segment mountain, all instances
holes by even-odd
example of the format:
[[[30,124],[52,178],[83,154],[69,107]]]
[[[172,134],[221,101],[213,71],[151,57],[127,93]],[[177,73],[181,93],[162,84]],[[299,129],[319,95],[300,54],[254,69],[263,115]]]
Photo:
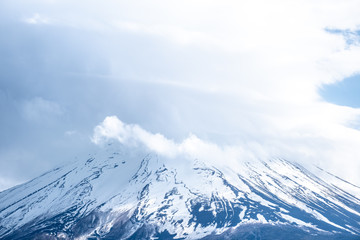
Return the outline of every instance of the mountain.
[[[86,161],[77,161],[46,173],[33,180],[0,193],[0,239],[6,240],[25,239],[205,239],[243,239],[247,240],[286,239],[347,239],[360,239],[360,188],[319,169],[315,175],[299,165],[283,159],[242,161],[232,166],[218,164],[214,165],[199,160],[169,159],[152,154],[120,148],[110,147],[107,151],[91,156]]]

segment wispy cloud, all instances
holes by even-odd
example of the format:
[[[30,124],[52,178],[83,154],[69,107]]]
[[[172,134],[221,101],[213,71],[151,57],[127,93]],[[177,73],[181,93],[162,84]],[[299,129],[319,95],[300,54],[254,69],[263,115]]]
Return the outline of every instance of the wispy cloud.
[[[32,24],[50,24],[50,19],[48,19],[48,18],[41,15],[37,13],[35,13],[32,17],[26,18],[24,20],[25,23]]]
[[[21,108],[23,116],[28,120],[34,121],[45,122],[49,120],[49,118],[58,117],[64,114],[64,110],[58,103],[48,100],[44,99],[40,97],[35,97],[35,98],[28,100],[24,101]]]

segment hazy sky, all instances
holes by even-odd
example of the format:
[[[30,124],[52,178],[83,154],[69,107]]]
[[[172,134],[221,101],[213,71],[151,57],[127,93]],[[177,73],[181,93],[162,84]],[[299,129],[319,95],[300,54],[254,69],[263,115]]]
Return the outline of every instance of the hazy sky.
[[[195,139],[209,143],[222,150],[228,147],[246,149],[258,158],[281,157],[308,165],[314,163],[360,185],[360,108],[359,91],[360,49],[360,2],[356,0],[299,1],[239,0],[204,1],[190,0],[121,1],[117,0],[98,1],[90,0],[2,0],[0,7],[0,190],[28,180],[50,169],[96,149],[95,137],[99,137],[99,126],[110,130],[119,123],[133,124],[175,144],[180,144]]]

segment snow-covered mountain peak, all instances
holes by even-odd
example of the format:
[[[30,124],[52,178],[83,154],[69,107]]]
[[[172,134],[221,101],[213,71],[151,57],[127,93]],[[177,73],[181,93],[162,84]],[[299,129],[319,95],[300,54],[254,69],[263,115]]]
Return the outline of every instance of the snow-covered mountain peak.
[[[351,239],[360,236],[360,199],[350,192],[356,192],[359,188],[325,172],[326,179],[321,179],[300,166],[282,159],[272,159],[268,161],[243,161],[235,167],[221,165],[215,166],[199,159],[168,159],[154,154],[109,145],[105,150],[94,155],[83,161],[78,161],[50,171],[31,181],[0,193],[0,239],[148,239],[152,238],[169,239],[177,238],[194,239],[206,238],[213,239],[222,239],[226,236],[238,236],[253,235],[265,236],[281,232],[285,234],[283,239],[288,239],[286,234],[296,234],[314,239],[345,237]],[[352,191],[343,191],[340,186],[344,186]]]

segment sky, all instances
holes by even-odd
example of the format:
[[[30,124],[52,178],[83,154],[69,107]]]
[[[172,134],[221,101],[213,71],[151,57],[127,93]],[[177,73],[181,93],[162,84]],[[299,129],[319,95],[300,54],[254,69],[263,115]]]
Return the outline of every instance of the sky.
[[[355,75],[348,78],[346,78],[342,81],[336,82],[338,83],[323,86],[319,91],[321,97],[325,100],[329,102],[344,106],[349,106],[355,108],[360,108],[360,83],[359,85],[360,79],[360,75]]]
[[[360,88],[360,4],[358,0],[328,1],[242,0],[183,0],[126,1],[116,0],[99,1],[89,0],[2,0],[0,7],[0,190],[25,182],[50,169],[74,160],[83,158],[100,146],[102,142],[114,139],[124,142],[123,137],[144,143],[151,150],[168,156],[171,152],[189,151],[188,144],[199,151],[193,151],[193,157],[209,158],[209,149],[215,149],[215,156],[224,156],[245,159],[282,157],[310,167],[314,164],[360,186],[360,129],[360,100],[357,93]]]

